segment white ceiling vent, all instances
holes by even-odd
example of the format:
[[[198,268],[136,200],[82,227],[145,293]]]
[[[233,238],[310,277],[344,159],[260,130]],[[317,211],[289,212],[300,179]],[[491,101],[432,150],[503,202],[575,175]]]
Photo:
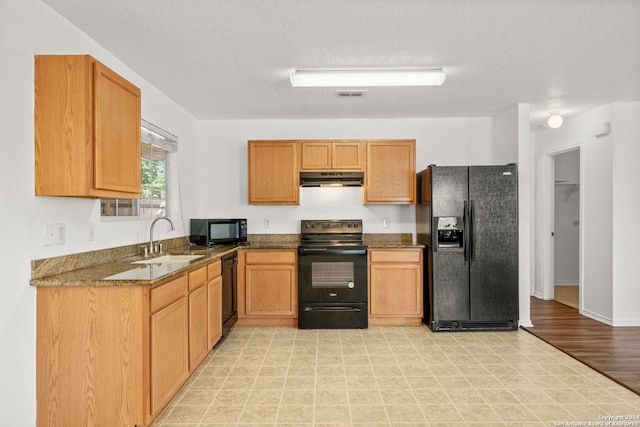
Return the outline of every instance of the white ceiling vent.
[[[367,91],[365,90],[360,89],[356,89],[354,90],[336,90],[336,96],[339,97],[360,97],[364,96]]]

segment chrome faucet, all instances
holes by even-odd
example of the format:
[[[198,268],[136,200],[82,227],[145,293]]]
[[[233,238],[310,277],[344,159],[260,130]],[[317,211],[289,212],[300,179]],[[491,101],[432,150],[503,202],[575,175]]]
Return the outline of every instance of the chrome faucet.
[[[171,226],[171,230],[175,230],[175,227],[172,221],[167,217],[159,217],[155,219],[154,220],[150,226],[150,234],[149,247],[148,251],[149,255],[152,255],[156,253],[161,253],[162,249],[161,244],[158,249],[155,248],[153,240],[153,229],[155,224],[160,220],[164,220],[168,221]]]

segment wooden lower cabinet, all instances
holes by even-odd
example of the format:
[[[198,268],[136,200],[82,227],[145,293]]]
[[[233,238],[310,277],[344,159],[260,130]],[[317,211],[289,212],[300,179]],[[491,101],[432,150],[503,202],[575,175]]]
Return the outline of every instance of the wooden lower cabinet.
[[[297,252],[293,250],[245,250],[243,256],[244,272],[239,288],[239,302],[244,301],[239,310],[239,325],[288,325],[295,326],[297,319]]]
[[[210,350],[208,336],[208,303],[207,286],[204,284],[189,294],[189,372],[193,372],[204,359]]]
[[[85,426],[126,427],[151,425],[220,338],[222,328],[220,260],[216,259],[203,267],[197,267],[173,279],[150,288],[146,286],[45,286],[37,288],[36,372],[37,427],[81,425]]]
[[[421,324],[423,312],[423,262],[422,249],[369,249],[369,325],[417,325]]]
[[[204,266],[188,273],[189,279],[189,372],[193,372],[206,356],[211,348],[208,345],[208,311],[207,280],[207,268]]]
[[[151,356],[151,413],[153,417],[157,416],[180,388],[189,376],[188,345],[188,311],[187,298],[184,296],[150,316]]]
[[[39,427],[62,426],[124,426],[145,425],[150,422],[149,405],[145,398],[149,393],[149,288],[139,287],[52,286],[37,288],[36,367],[36,396],[37,406],[36,423]]]

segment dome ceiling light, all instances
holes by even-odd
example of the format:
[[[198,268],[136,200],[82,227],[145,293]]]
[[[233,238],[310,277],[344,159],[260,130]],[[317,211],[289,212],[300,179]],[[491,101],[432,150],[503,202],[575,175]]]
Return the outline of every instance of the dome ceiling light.
[[[552,112],[547,121],[547,125],[551,128],[555,129],[560,127],[563,123],[563,119],[561,115],[557,112]]]

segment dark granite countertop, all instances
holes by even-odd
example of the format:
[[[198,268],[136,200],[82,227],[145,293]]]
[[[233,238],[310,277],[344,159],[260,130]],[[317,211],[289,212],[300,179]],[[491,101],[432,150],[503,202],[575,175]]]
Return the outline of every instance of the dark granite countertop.
[[[105,263],[92,265],[56,274],[31,279],[30,284],[34,286],[151,286],[180,275],[186,271],[200,265],[204,265],[216,258],[235,251],[239,248],[235,246],[222,246],[213,248],[204,248],[194,247],[181,250],[173,250],[164,254],[179,255],[200,255],[199,258],[183,262],[138,264],[134,262],[143,260],[142,256],[133,256]],[[153,261],[152,257],[145,261]]]
[[[152,286],[178,276],[191,269],[208,263],[217,258],[241,249],[296,249],[299,242],[297,235],[272,235],[276,238],[255,238],[247,244],[215,246],[210,247],[190,245],[183,237],[164,242],[166,249],[164,255],[198,255],[202,257],[182,262],[160,263],[152,263],[153,258],[149,258],[145,264],[135,263],[143,260],[142,256],[138,255],[140,245],[136,245],[32,261],[32,276],[29,284],[36,287],[43,286]]]
[[[367,245],[369,249],[400,249],[404,248],[408,249],[415,248],[424,248],[426,245],[419,243],[415,244],[411,243],[407,243],[385,242],[368,242]]]
[[[420,243],[414,245],[411,234],[400,234],[382,233],[380,234],[365,234],[363,237],[364,242],[368,247],[370,249],[383,249],[406,248],[424,248],[424,245]]]
[[[29,285],[38,286],[152,286],[178,276],[195,267],[206,264],[217,258],[241,249],[279,250],[288,249],[297,249],[299,242],[299,234],[278,234],[276,235],[251,235],[248,244],[206,247],[189,245],[184,237],[165,241],[165,254],[178,255],[198,255],[202,257],[182,262],[140,264],[135,262],[144,259],[138,254],[140,245],[136,245],[32,261],[32,277]],[[397,248],[424,248],[424,245],[412,243],[410,234],[365,234],[364,242],[370,249]]]

